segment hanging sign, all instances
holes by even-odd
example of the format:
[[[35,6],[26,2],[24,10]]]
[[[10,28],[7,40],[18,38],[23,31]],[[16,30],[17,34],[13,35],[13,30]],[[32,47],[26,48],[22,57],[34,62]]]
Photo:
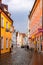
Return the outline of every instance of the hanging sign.
[[[39,28],[38,30],[39,32],[43,32],[43,29]]]

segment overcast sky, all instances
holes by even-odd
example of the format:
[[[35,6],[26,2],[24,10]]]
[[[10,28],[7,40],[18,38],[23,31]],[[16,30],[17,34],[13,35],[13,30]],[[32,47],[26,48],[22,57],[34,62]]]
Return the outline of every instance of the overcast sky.
[[[33,5],[35,1],[36,0],[1,0],[4,2],[2,3],[8,4],[9,11],[11,14],[11,18],[12,18],[14,22],[13,25],[14,25],[16,30],[22,32],[27,32],[27,28],[28,20],[28,15],[31,10]]]

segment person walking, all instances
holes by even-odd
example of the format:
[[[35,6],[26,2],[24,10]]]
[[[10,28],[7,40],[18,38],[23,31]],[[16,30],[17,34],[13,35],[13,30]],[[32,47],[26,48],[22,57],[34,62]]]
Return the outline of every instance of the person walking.
[[[38,46],[37,50],[39,53],[40,49],[39,51],[40,44],[40,41],[38,40],[37,42]]]

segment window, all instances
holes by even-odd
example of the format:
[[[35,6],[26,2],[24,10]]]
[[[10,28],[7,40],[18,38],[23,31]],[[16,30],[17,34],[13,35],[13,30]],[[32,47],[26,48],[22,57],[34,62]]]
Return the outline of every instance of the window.
[[[8,48],[8,38],[6,38],[6,48]]]
[[[13,25],[10,25],[10,31],[11,33],[13,29],[12,26]]]
[[[10,42],[10,49],[11,47],[11,39],[9,40]]]
[[[6,29],[8,29],[8,22],[6,22]]]
[[[9,32],[8,26],[8,22],[6,22],[6,32]]]
[[[1,19],[1,27],[4,27],[4,20],[2,16]]]
[[[4,11],[8,11],[7,10],[4,6]]]
[[[4,39],[5,38],[1,37],[1,49],[5,48],[4,47]]]

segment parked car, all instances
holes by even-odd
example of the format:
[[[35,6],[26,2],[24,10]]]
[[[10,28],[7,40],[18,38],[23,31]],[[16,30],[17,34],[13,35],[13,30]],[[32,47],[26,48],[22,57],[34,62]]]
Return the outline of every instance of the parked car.
[[[24,48],[24,46],[21,46],[21,48]]]

